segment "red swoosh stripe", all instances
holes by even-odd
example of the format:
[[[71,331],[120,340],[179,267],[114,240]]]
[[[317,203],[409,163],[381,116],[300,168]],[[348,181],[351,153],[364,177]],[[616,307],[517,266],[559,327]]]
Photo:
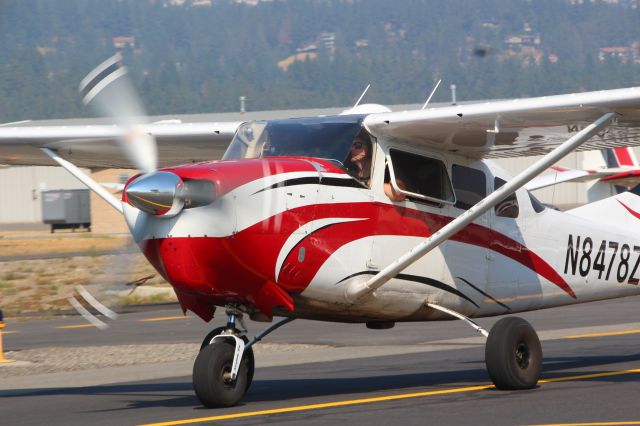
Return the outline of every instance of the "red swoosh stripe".
[[[454,219],[446,216],[382,204],[357,203],[359,204],[333,204],[316,206],[315,219],[326,217],[368,217],[370,220],[337,224],[318,231],[310,236],[317,243],[309,245],[305,238],[293,249],[283,264],[278,282],[290,291],[302,291],[309,283],[322,264],[340,247],[352,241],[372,235],[395,235],[428,237]],[[575,293],[562,277],[543,259],[524,245],[487,227],[475,224],[471,224],[453,236],[451,240],[473,245],[491,250],[510,258],[537,273],[560,288],[573,298],[577,298]],[[297,261],[298,245],[306,245],[307,249],[315,247],[314,253],[308,253],[305,268],[301,268]],[[372,219],[378,226],[371,226]],[[309,262],[313,263],[312,268]]]
[[[631,214],[635,217],[639,219],[640,219],[640,213],[637,212],[629,207],[625,204],[620,201],[621,200],[615,200],[617,201]]]

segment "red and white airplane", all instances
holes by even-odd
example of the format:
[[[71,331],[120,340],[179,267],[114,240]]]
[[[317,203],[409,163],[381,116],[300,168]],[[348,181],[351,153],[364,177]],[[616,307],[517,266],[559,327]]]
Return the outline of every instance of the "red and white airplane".
[[[535,387],[541,371],[542,351],[536,332],[525,320],[511,316],[499,320],[488,333],[470,319],[640,294],[640,197],[627,192],[562,213],[542,206],[523,186],[572,151],[637,145],[640,140],[640,87],[399,112],[372,105],[357,106],[343,115],[243,123],[139,124],[140,109],[117,87],[126,83],[116,57],[102,64],[81,83],[86,102],[99,104],[119,124],[94,126],[0,127],[0,164],[48,164],[52,158],[121,212],[145,257],[174,288],[183,310],[190,310],[208,322],[218,307],[224,307],[228,326],[213,330],[204,340],[193,370],[194,391],[206,407],[235,405],[249,388],[254,372],[253,344],[278,327],[296,318],[364,323],[370,328],[390,328],[398,321],[430,321],[460,318],[487,337],[486,364],[490,377],[499,389],[525,389]],[[127,167],[133,164],[143,172],[128,182],[119,201],[76,167]],[[537,162],[513,178],[489,159],[543,154]],[[242,321],[243,315],[270,322],[274,316],[284,316],[249,342]],[[156,169],[156,154],[162,168]]]

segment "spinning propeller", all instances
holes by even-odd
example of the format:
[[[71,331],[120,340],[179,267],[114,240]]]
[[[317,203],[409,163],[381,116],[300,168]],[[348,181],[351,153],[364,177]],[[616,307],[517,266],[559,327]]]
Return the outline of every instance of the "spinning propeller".
[[[102,63],[88,74],[81,82],[79,88],[82,95],[84,104],[94,109],[100,115],[111,118],[115,124],[123,128],[123,135],[118,141],[121,148],[135,167],[146,173],[154,173],[157,168],[157,150],[155,138],[151,135],[143,131],[142,125],[147,123],[147,115],[140,99],[137,95],[133,85],[127,75],[128,71],[122,64],[122,55],[118,53]]]
[[[184,205],[184,198],[182,194],[183,183],[179,177],[171,173],[157,171],[158,158],[156,141],[153,135],[146,132],[144,127],[149,121],[144,107],[122,63],[122,55],[118,53],[99,65],[82,80],[79,86],[83,104],[91,108],[98,114],[111,120],[113,124],[122,128],[122,134],[117,143],[132,164],[143,173],[130,184],[125,193],[131,205],[150,214],[170,216],[178,213]],[[115,319],[117,315],[82,286],[77,286],[76,295],[68,298],[69,302],[86,320],[102,329],[107,328],[107,324],[90,311],[97,311],[106,318]],[[134,257],[131,250],[132,240],[106,269],[111,271],[108,276],[115,277],[123,271],[133,270]],[[130,293],[153,276],[147,276],[142,279],[132,281],[133,286]],[[121,289],[124,283],[118,283]]]
[[[148,123],[145,109],[128,75],[128,71],[122,64],[122,55],[117,53],[90,72],[81,82],[79,87],[84,103],[101,115],[109,118],[123,129],[122,137],[117,142],[132,164],[144,173],[129,184],[125,192],[127,202],[134,207],[147,213],[158,216],[171,217],[179,213],[185,205],[185,201],[189,204],[196,198],[201,198],[194,188],[186,188],[181,178],[171,172],[157,172],[158,157],[155,137],[145,131],[143,126]]]
[[[122,64],[122,55],[118,53],[102,63],[87,75],[81,82],[79,88],[82,95],[84,104],[91,107],[99,114],[112,119],[114,123],[123,129],[122,137],[117,142],[132,164],[144,173],[128,185],[125,191],[126,201],[134,207],[150,214],[167,218],[177,215],[186,206],[200,205],[211,200],[210,188],[183,182],[181,178],[170,172],[157,171],[158,157],[156,139],[150,134],[145,132],[144,125],[148,123],[146,112],[127,74],[127,69]]]

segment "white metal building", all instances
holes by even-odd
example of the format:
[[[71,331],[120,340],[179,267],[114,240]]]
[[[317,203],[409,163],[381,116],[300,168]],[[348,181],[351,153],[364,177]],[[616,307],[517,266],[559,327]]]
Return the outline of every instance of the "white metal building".
[[[41,191],[60,189],[79,189],[85,186],[60,167],[26,167],[17,166],[0,169],[0,224],[19,223],[37,223],[42,221],[41,202]]]

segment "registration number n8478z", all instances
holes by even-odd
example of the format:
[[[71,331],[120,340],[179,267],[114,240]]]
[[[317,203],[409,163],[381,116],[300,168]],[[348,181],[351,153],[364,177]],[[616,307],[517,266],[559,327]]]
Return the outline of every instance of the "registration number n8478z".
[[[618,282],[637,286],[640,280],[636,275],[640,262],[640,246],[626,244],[613,241],[602,240],[598,246],[591,237],[585,237],[569,235],[568,239],[564,269],[564,274],[578,275],[585,277],[591,273],[596,274],[598,279],[611,280],[615,277]]]

